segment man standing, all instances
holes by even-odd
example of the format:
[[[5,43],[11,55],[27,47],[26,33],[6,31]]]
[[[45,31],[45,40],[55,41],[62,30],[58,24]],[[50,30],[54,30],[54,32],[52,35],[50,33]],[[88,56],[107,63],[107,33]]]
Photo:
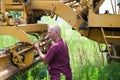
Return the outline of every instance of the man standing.
[[[39,55],[44,62],[45,63],[49,64],[48,65],[48,69],[50,77],[51,80],[60,80],[60,75],[61,73],[65,75],[66,79],[67,80],[72,80],[72,74],[70,66],[70,62],[69,57],[67,44],[62,40],[61,35],[61,31],[59,26],[57,25],[53,25],[55,26],[50,26],[48,29],[48,33],[47,38],[49,38],[46,42],[48,46],[50,44],[50,40],[51,38],[54,42],[54,44],[50,46],[46,54],[46,55],[42,53],[40,49],[39,48],[38,44],[35,43],[34,46],[38,52],[39,54]]]

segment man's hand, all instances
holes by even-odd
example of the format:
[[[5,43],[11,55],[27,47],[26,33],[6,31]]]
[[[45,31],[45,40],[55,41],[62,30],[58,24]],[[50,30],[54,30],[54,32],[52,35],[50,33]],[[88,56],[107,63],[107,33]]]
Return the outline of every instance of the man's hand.
[[[47,36],[46,35],[45,40],[46,44],[50,46],[52,45],[52,40]]]
[[[39,50],[39,45],[36,43],[33,44],[33,45],[36,50]]]
[[[39,45],[36,43],[33,44],[34,47],[37,51],[40,57],[44,62],[45,63],[47,63],[47,61],[45,61],[45,55],[43,54],[39,48]]]
[[[46,48],[47,52],[52,44],[52,39],[50,39],[47,35],[45,38]]]

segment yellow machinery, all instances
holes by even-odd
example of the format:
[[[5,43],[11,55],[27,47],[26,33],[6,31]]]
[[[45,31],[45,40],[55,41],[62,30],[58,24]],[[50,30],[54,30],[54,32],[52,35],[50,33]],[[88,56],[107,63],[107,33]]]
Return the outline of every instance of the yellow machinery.
[[[90,39],[100,43],[105,43],[107,47],[106,50],[108,54],[109,59],[115,59],[119,60],[120,58],[120,15],[118,10],[116,10],[116,7],[120,8],[120,0],[110,0],[112,4],[107,4],[110,5],[113,9],[113,14],[109,13],[108,9],[102,14],[99,13],[100,6],[102,5],[105,0],[0,0],[0,6],[2,17],[1,16],[0,27],[0,34],[3,35],[10,35],[15,37],[21,42],[16,43],[14,46],[9,48],[4,51],[4,54],[0,55],[0,79],[5,79],[12,75],[18,71],[26,68],[33,64],[37,59],[35,57],[36,54],[33,48],[32,42],[28,36],[27,34],[35,34],[35,33],[39,34],[39,38],[43,37],[46,35],[47,29],[47,25],[45,24],[36,24],[38,19],[45,15],[53,17],[55,16],[57,20],[58,16],[62,18],[67,22],[70,24],[73,29],[78,31],[81,35],[85,36]],[[7,13],[7,11],[22,11],[23,15],[22,13],[21,19],[17,20],[17,21],[11,17]],[[44,42],[40,41],[40,44],[43,52],[45,51],[44,48]],[[15,66],[13,65],[17,65],[17,67]],[[114,3],[113,5],[113,1],[114,1]],[[114,5],[114,4],[118,4],[116,5]]]

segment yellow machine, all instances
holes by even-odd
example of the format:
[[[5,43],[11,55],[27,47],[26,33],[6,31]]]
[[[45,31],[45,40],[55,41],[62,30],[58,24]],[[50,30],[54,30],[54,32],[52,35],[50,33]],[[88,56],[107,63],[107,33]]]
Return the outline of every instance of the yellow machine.
[[[39,60],[39,59],[35,57],[36,53],[33,48],[32,42],[28,36],[27,34],[36,34],[37,32],[39,39],[45,36],[48,28],[46,24],[36,24],[38,19],[39,19],[43,16],[48,15],[46,16],[56,17],[56,20],[58,16],[62,18],[67,22],[70,24],[73,29],[78,31],[81,35],[85,36],[90,39],[100,43],[105,43],[107,47],[106,50],[107,51],[109,55],[108,54],[109,59],[120,59],[120,17],[119,10],[116,10],[116,7],[120,8],[120,0],[116,0],[110,0],[111,4],[109,4],[113,9],[113,14],[109,13],[108,9],[102,14],[99,13],[100,6],[102,5],[105,0],[0,0],[0,6],[2,17],[1,16],[0,27],[0,34],[3,35],[10,35],[15,37],[21,42],[16,43],[13,47],[8,48],[4,50],[3,54],[0,55],[0,79],[3,80],[9,77],[15,73],[19,70],[22,70],[32,65],[35,61]],[[16,20],[9,16],[10,15],[6,12],[9,11],[22,11],[22,15],[20,19],[16,21]],[[42,51],[45,52],[45,45],[44,40],[42,41],[40,40],[39,44],[40,44]],[[112,2],[113,1],[114,1],[114,4],[113,3]]]

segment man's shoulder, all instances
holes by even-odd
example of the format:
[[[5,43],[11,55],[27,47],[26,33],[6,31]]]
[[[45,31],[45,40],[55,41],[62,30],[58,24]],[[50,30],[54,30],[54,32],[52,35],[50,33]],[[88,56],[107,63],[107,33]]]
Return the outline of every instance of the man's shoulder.
[[[63,41],[62,39],[52,45],[54,47],[58,47],[58,46],[66,44],[66,41]]]
[[[54,48],[58,47],[58,43],[56,43],[52,44],[53,45],[49,48]]]
[[[55,43],[51,46],[55,47],[59,46],[59,43]]]
[[[62,44],[59,42],[54,43],[51,47],[52,48],[57,48]]]

